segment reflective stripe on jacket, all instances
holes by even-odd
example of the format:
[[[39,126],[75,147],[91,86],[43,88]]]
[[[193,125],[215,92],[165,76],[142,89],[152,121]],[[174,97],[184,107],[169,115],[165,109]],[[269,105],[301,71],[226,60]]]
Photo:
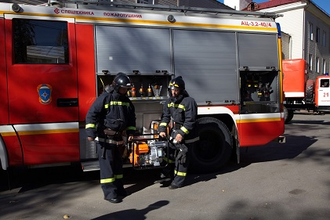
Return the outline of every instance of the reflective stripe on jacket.
[[[166,102],[163,107],[163,115],[158,129],[160,133],[161,132],[166,132],[167,126],[172,118],[174,123],[179,126],[178,132],[184,137],[188,135],[193,137],[198,134],[190,134],[192,130],[194,130],[196,124],[197,112],[197,105],[195,101],[192,97],[186,96],[182,97],[177,99],[173,97],[169,98]]]

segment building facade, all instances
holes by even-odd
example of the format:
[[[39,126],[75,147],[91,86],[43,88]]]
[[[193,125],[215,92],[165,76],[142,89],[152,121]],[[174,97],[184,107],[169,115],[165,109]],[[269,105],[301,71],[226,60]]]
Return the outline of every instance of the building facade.
[[[235,10],[242,10],[246,8],[252,1],[253,0],[224,0],[224,4],[230,7]]]

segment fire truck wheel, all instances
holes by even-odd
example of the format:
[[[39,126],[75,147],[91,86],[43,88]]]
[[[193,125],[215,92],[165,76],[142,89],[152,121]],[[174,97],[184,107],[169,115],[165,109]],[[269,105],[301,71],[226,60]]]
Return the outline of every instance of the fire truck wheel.
[[[284,108],[284,117],[285,123],[289,123],[293,118],[294,114],[294,111],[292,110],[288,110],[285,106]]]
[[[192,170],[198,172],[212,172],[218,170],[226,164],[231,157],[232,150],[233,144],[230,132],[227,126],[221,121],[215,118],[207,117],[198,119],[199,125],[199,136],[200,140],[193,145],[192,149],[189,149],[190,153],[191,162],[190,163]]]
[[[309,78],[306,82],[306,101],[309,102],[314,102],[314,80],[310,79]]]

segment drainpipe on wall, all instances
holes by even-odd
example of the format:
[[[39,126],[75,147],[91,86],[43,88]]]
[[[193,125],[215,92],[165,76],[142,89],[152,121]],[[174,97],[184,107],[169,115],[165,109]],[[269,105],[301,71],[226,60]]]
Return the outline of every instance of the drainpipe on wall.
[[[303,25],[304,23],[303,28],[302,47],[302,58],[306,60],[307,62],[307,57],[309,57],[309,37],[306,38],[306,35],[309,35],[309,33],[306,33],[306,29],[307,25],[308,25],[307,31],[309,29],[309,25],[310,24],[306,24],[306,8],[309,6],[305,6],[304,8],[303,15]],[[307,51],[308,49],[307,54],[305,50],[306,50],[306,43],[307,45]],[[308,61],[309,63],[309,58]],[[307,42],[306,40],[307,38]]]

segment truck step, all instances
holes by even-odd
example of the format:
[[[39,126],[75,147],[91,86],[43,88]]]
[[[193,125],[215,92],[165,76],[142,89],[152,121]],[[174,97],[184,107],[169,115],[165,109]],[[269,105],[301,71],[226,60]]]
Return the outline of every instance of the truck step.
[[[81,165],[83,172],[96,171],[100,169],[98,160],[94,161],[89,161],[81,162]]]

